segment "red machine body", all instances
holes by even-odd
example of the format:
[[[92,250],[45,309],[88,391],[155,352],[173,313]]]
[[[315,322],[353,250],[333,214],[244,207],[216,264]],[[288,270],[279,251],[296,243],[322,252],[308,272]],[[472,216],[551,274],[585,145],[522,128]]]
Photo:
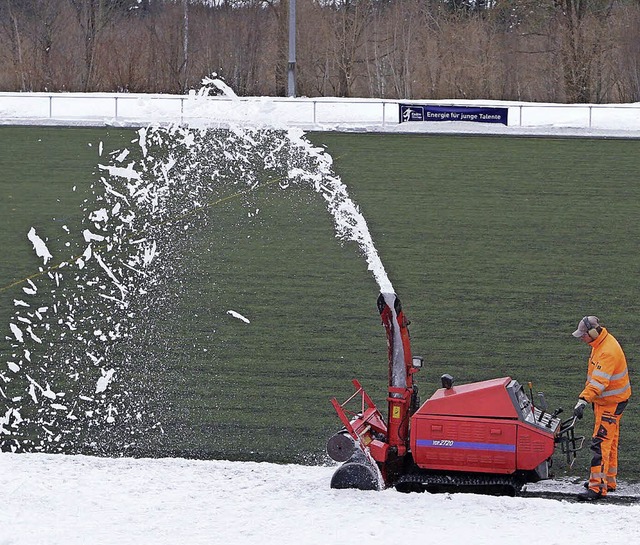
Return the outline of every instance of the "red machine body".
[[[346,462],[335,471],[331,484],[332,488],[379,489],[391,485],[402,491],[441,489],[453,485],[455,489],[487,488],[510,494],[516,493],[524,483],[548,478],[555,446],[559,443],[570,464],[585,439],[574,435],[575,418],[562,422],[557,416],[561,409],[548,413],[533,404],[517,381],[507,377],[456,386],[449,374],[442,377],[442,386],[420,407],[414,375],[422,367],[422,357],[412,357],[407,322],[396,294],[382,294],[378,299],[378,307],[387,336],[389,368],[388,411],[386,420],[357,380],[352,381],[356,391],[343,404],[332,398],[332,403],[344,427],[327,442],[327,452],[335,461]]]
[[[534,470],[554,454],[556,432],[560,423],[558,419],[551,421],[543,416],[541,420],[536,419],[536,411],[531,411],[529,401],[518,383],[507,377],[487,381],[439,389],[420,408],[411,418],[411,450],[415,464],[422,469],[506,474]]]

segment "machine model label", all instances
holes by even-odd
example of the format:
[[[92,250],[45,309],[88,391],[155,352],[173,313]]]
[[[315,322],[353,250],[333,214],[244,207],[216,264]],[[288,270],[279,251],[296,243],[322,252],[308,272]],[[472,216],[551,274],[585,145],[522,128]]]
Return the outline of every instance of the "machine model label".
[[[433,440],[432,442],[432,446],[454,447],[454,441],[452,440]]]
[[[483,450],[507,452],[516,452],[516,445],[512,444],[503,444],[459,441],[449,440],[417,440],[417,446],[420,447],[451,448],[467,450]]]

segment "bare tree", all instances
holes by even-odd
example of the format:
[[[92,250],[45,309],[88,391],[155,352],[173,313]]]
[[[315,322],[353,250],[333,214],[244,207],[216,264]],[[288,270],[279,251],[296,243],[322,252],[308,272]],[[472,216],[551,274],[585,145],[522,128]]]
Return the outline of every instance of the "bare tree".
[[[274,94],[278,96],[285,96],[287,92],[288,44],[289,4],[289,0],[265,0],[265,4],[268,6],[270,15],[274,17],[276,24],[273,35],[275,42],[273,45],[276,55],[274,68],[275,86],[275,90]]]
[[[619,53],[614,59],[615,66],[612,71],[616,74],[614,85],[616,93],[615,98],[621,102],[640,102],[640,10],[629,5],[620,6],[616,14],[613,36],[619,45]]]
[[[334,10],[333,25],[334,30],[333,43],[333,50],[336,73],[335,89],[337,96],[346,97],[352,96],[352,90],[357,79],[361,75],[356,69],[364,62],[363,49],[366,29],[372,18],[373,10],[373,0],[336,0],[330,8]]]
[[[367,75],[370,95],[383,98],[412,98],[412,92],[413,58],[417,52],[416,45],[416,37],[421,31],[415,20],[415,13],[413,9],[417,3],[407,0],[400,0],[391,4],[378,6],[374,9],[371,23],[368,27],[367,38],[365,42]]]
[[[98,44],[105,29],[117,19],[135,7],[135,0],[69,0],[75,12],[80,29],[83,49],[83,72],[81,76],[81,86],[83,91],[88,91],[92,85],[95,72],[96,54],[98,50]]]
[[[564,70],[564,79],[567,101],[583,103],[598,100],[596,90],[598,84],[597,75],[598,64],[602,59],[603,52],[607,46],[605,28],[607,20],[611,12],[612,0],[554,0],[555,15],[558,26],[558,39],[560,56]]]
[[[28,91],[23,55],[23,36],[18,21],[16,10],[20,9],[14,4],[14,0],[5,0],[6,16],[6,24],[9,31],[9,41],[12,45],[11,49],[16,81],[19,90],[24,91]]]

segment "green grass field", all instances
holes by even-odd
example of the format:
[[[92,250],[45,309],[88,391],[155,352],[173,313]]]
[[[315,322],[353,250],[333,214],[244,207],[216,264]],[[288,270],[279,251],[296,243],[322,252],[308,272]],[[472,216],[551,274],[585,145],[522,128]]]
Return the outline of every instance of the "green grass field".
[[[308,135],[316,145],[325,145],[335,160],[335,167],[367,219],[373,239],[411,322],[413,352],[425,356],[425,367],[417,378],[423,400],[439,385],[439,376],[448,371],[459,383],[508,375],[545,392],[551,408],[562,406],[568,415],[584,382],[588,349],[570,335],[581,315],[596,313],[625,346],[632,382],[635,386],[640,338],[636,278],[640,263],[636,245],[640,229],[639,143],[635,141],[578,139],[383,135],[321,133]],[[149,362],[139,372],[137,388],[147,396],[166,433],[131,449],[131,453],[315,463],[323,460],[325,441],[339,426],[328,399],[350,395],[350,378],[359,378],[374,399],[384,405],[387,374],[385,338],[375,306],[378,289],[355,245],[339,243],[334,236],[332,220],[317,194],[268,188],[251,195],[261,214],[249,221],[239,199],[210,208],[208,227],[195,235],[181,262],[183,274],[161,306],[153,310],[154,336],[164,343],[140,343],[137,354]],[[76,226],[82,218],[82,205],[98,166],[97,145],[102,140],[106,151],[128,145],[134,132],[117,130],[17,128],[0,127],[1,207],[0,322],[6,328],[21,287],[2,288],[39,270],[25,233],[31,226],[53,237],[60,221]],[[639,480],[640,416],[632,401],[623,420],[620,477]],[[591,456],[586,448],[572,471],[584,475]],[[226,314],[230,308],[252,319],[249,325]],[[591,435],[591,416],[580,423],[582,434]]]

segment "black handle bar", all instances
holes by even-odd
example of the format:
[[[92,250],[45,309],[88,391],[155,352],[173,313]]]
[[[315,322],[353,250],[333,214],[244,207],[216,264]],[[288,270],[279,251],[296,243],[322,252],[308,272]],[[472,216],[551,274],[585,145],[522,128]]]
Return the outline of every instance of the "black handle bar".
[[[577,456],[577,452],[584,447],[585,436],[575,436],[575,426],[578,419],[575,415],[564,421],[562,421],[555,441],[560,444],[562,453],[566,455],[567,463],[571,469]]]

